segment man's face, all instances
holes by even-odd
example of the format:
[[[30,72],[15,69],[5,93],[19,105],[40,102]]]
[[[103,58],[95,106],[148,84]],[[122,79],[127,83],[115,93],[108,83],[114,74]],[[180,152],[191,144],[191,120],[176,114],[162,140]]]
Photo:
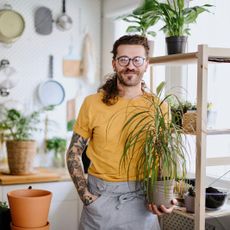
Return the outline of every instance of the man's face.
[[[144,47],[141,45],[120,45],[117,50],[117,54],[116,58],[112,62],[113,67],[116,73],[117,73],[118,79],[120,83],[121,84],[125,86],[135,86],[142,83],[141,82],[143,75],[146,70],[148,66],[148,60],[146,60],[146,56]],[[132,60],[129,59],[134,59]]]

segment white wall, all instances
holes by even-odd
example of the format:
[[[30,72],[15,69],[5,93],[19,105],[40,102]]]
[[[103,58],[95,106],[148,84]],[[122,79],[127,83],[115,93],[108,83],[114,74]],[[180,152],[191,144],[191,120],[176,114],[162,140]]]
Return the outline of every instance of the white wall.
[[[101,39],[101,0],[66,0],[66,13],[73,19],[73,28],[68,31],[62,31],[58,30],[55,23],[53,23],[53,32],[49,35],[41,35],[36,33],[34,23],[34,16],[36,9],[42,6],[48,7],[52,11],[53,21],[61,14],[62,6],[62,0],[28,0],[24,1],[6,0],[1,2],[0,9],[5,2],[11,4],[14,10],[19,12],[24,17],[26,25],[23,35],[14,43],[10,47],[0,42],[0,60],[4,59],[8,59],[10,63],[17,71],[18,76],[20,80],[18,85],[12,89],[8,97],[0,97],[0,104],[5,103],[9,105],[20,105],[25,106],[28,111],[42,107],[37,97],[37,89],[38,85],[48,79],[48,58],[51,53],[54,57],[54,65],[53,71],[54,79],[60,82],[65,87],[66,97],[62,104],[56,107],[55,111],[49,113],[49,118],[57,122],[57,127],[55,134],[61,136],[66,134],[66,101],[76,96],[77,111],[84,97],[95,89],[99,83],[100,75]],[[80,76],[76,78],[66,77],[63,76],[62,65],[63,58],[68,54],[70,45],[73,45],[73,54],[78,60],[82,59],[83,40],[86,33],[90,34],[92,38],[95,55],[96,69],[95,82],[93,85],[89,85],[84,77]]]

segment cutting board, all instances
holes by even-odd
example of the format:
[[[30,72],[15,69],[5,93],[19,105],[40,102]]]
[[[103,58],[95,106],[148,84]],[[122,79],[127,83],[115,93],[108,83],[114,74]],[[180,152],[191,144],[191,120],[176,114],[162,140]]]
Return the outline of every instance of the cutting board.
[[[11,175],[0,172],[0,184],[4,185],[9,184],[18,184],[31,183],[44,182],[59,181],[61,177],[60,176],[58,173],[52,172],[48,170],[42,169],[38,169],[33,173],[35,174],[27,175]]]
[[[74,53],[73,51],[73,47],[71,44],[69,47],[69,52],[63,59],[63,75],[69,77],[76,77],[80,76],[80,61]]]

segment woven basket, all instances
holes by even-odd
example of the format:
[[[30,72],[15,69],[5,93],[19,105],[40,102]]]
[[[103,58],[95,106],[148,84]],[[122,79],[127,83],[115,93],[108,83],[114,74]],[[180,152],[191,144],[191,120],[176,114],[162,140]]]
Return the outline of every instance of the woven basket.
[[[16,175],[20,175],[31,174],[33,171],[33,162],[35,157],[36,151],[36,142],[34,141],[8,141],[6,142],[7,150],[8,164],[10,172],[10,174]]]
[[[183,113],[182,126],[185,133],[192,134],[196,133],[196,121],[197,115],[196,111],[189,111],[184,114]]]

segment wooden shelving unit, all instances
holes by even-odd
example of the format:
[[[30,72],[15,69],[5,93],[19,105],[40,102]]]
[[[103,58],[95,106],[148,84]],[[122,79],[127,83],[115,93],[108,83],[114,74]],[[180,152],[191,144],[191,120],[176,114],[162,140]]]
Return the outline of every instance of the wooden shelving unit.
[[[230,134],[230,129],[222,130],[208,130],[206,125],[207,115],[207,90],[208,66],[209,62],[230,62],[230,48],[211,48],[206,45],[199,45],[197,52],[164,56],[154,57],[150,58],[151,69],[155,65],[178,65],[197,64],[197,112],[196,135],[196,192],[195,213],[194,217],[195,223],[195,230],[205,230],[205,188],[206,166],[206,136],[211,135]],[[223,163],[224,159],[220,159],[219,164]]]

